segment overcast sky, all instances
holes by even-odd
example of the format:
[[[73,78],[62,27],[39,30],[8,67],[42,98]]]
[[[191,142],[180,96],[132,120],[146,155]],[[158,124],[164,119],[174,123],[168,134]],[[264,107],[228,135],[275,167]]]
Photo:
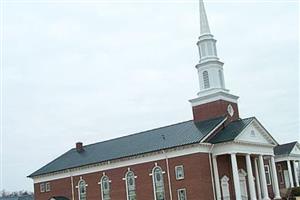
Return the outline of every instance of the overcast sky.
[[[1,187],[11,191],[24,189],[33,190],[32,180],[25,177],[76,145],[75,142],[80,141],[87,144],[187,120],[192,119],[192,111],[188,100],[194,98],[199,89],[197,73],[195,66],[199,60],[196,43],[199,35],[199,14],[197,1],[111,1],[95,1],[87,3],[70,2],[61,3],[15,1],[11,0],[5,2],[4,12],[3,79],[3,174]],[[225,62],[224,69],[226,87],[234,94],[240,96],[239,105],[241,117],[256,116],[279,143],[299,140],[299,3],[295,1],[209,1],[205,2],[211,30],[217,40],[217,46],[220,59]]]

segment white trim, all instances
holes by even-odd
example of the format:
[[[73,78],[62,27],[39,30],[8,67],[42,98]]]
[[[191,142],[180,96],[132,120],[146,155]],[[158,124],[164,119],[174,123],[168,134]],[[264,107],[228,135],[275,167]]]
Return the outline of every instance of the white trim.
[[[180,194],[179,196],[180,191],[184,191],[185,196],[185,200],[187,200],[187,197],[186,188],[179,188],[181,189],[177,189],[178,200],[180,200]]]
[[[222,100],[234,103],[237,103],[237,100],[239,97],[228,93],[228,91],[221,88],[214,88],[212,89],[205,90],[203,91],[198,93],[198,95],[199,97],[189,100],[193,107],[207,103],[213,102],[218,100]],[[208,94],[203,94],[206,93]]]
[[[267,141],[271,143],[270,145],[276,146],[277,145],[278,145],[277,141],[274,140],[271,135],[259,122],[256,118],[252,119],[251,121],[243,130],[234,140],[235,141],[239,141],[241,136],[243,135],[250,126],[253,126],[260,131],[260,133],[264,136]]]
[[[40,193],[44,193],[45,191],[45,183],[40,183],[39,185],[40,191]]]
[[[207,134],[200,142],[201,144],[203,142],[209,137],[222,125],[223,125],[223,124],[227,119],[227,117],[225,117],[225,119],[221,121],[218,125]]]
[[[122,160],[122,159],[115,161],[99,163],[92,165],[80,167],[68,170],[61,171],[56,173],[52,173],[35,177],[33,177],[34,183],[38,183],[46,181],[55,180],[70,177],[70,171],[72,171],[72,176],[76,176],[103,171],[124,167],[145,163],[158,161],[159,160],[165,160],[165,156],[161,150],[156,152],[147,154],[143,154],[138,156]],[[204,143],[206,144],[196,144],[173,148],[174,149],[165,150],[165,154],[170,158],[193,154],[198,153],[209,153],[211,144]]]
[[[284,184],[284,178],[282,166],[281,164],[276,165],[278,166],[278,174],[280,178],[278,179],[280,179],[279,182],[280,184]]]
[[[100,185],[101,199],[104,200],[104,194],[102,185],[103,183],[103,178],[106,177],[107,177],[109,186],[108,185],[109,189],[109,197],[110,195],[110,191],[111,187],[110,189],[111,186],[110,185],[111,181],[107,175],[106,175],[104,171],[103,174],[100,180],[100,182],[98,182],[98,185]]]
[[[294,160],[300,160],[300,155],[291,155],[293,156],[289,155],[276,155],[275,158],[275,162],[289,161]]]
[[[264,166],[264,170],[267,178],[268,175],[269,181],[270,182],[267,181],[268,179],[266,179],[266,182],[268,186],[271,185],[272,185],[271,174],[270,175],[271,171],[270,173],[270,168],[268,164],[265,164]]]
[[[152,177],[153,190],[154,196],[154,200],[157,200],[156,195],[156,191],[155,178],[154,171],[157,167],[158,168],[160,169],[162,173],[162,178],[161,176],[163,185],[164,196],[165,198],[165,188],[163,174],[165,174],[165,173],[162,169],[161,167],[156,164],[153,168],[152,171],[151,175]]]
[[[184,166],[182,165],[177,165],[179,166],[175,166],[175,176],[176,180],[183,180],[184,178]],[[180,168],[181,166],[182,170],[183,176],[180,178],[177,177],[177,172],[178,168]]]
[[[135,180],[137,177],[136,175],[135,177],[135,174],[129,167],[127,172],[126,172],[125,176],[122,180],[126,181],[125,182],[126,192],[126,199],[129,200],[128,187],[128,183],[127,178],[129,177],[127,177],[129,172],[132,172],[134,176],[133,176]],[[134,188],[135,186],[134,190],[136,191],[136,183],[134,179]]]
[[[80,195],[80,187],[79,186],[81,182],[84,182],[85,184],[85,199],[87,199],[87,188],[88,184],[86,184],[86,182],[80,175],[80,180],[78,182],[76,187],[78,190],[78,199],[81,200]]]
[[[238,142],[230,141],[232,142],[227,142],[223,143],[215,144],[213,149],[212,151],[213,155],[220,155],[236,153],[249,154],[259,154],[272,156],[273,155],[273,145],[259,144],[243,142]]]
[[[51,187],[50,182],[46,182],[45,185],[45,190],[46,192],[50,192],[51,191]]]

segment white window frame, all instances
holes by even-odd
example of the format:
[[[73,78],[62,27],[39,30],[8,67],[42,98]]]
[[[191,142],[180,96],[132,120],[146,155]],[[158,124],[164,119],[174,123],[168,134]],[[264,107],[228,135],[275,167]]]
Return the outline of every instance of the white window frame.
[[[284,178],[282,166],[281,164],[278,164],[278,173],[280,181],[279,180],[280,184],[282,184],[284,183]]]
[[[126,173],[124,178],[122,179],[125,181],[126,189],[126,199],[129,200],[129,195],[128,191],[129,193],[128,188],[129,190],[128,185],[128,179],[127,181],[128,175],[131,171],[133,174],[134,179],[138,178],[136,177],[138,176],[135,176],[134,172],[128,168],[128,171]],[[135,191],[135,196],[136,194],[136,183],[134,183]]]
[[[202,72],[203,81],[203,85],[204,89],[206,89],[210,88],[210,83],[209,74],[207,70],[206,70]]]
[[[185,196],[185,200],[187,200],[187,195],[186,188],[180,188],[182,189],[178,189],[177,192],[178,200],[180,200],[180,192],[183,191],[184,191]]]
[[[184,178],[184,166],[182,165],[177,165],[179,166],[175,166],[175,172],[176,180],[183,180]],[[182,177],[179,177],[178,174],[178,169],[181,168],[182,168]]]
[[[51,190],[50,182],[46,182],[45,185],[45,190],[46,192],[50,192]]]
[[[111,200],[110,193],[111,189],[110,185],[111,181],[108,176],[104,173],[103,174],[101,178],[99,183],[98,181],[98,185],[100,185],[101,199],[104,200],[104,193],[102,185],[103,183],[103,178],[106,177],[108,178],[109,190],[109,197]]]
[[[266,177],[268,177],[269,179],[269,183],[267,178],[266,179],[267,185],[272,185],[271,177],[270,170],[270,166],[268,165],[264,165],[265,173]]]
[[[81,176],[80,179],[78,182],[77,186],[76,187],[78,190],[78,199],[81,200],[82,200],[80,197],[80,183],[83,182],[85,183],[85,188],[86,198],[85,199],[87,200],[87,187],[88,185],[84,179],[83,180]]]
[[[164,172],[161,167],[156,164],[158,163],[155,163],[155,165],[152,170],[152,173],[148,175],[152,176],[153,191],[154,195],[154,200],[157,200],[156,195],[156,191],[155,180],[155,176],[154,172],[156,168],[160,168],[162,172],[163,186],[164,192],[164,197],[165,195],[164,179],[163,176],[165,174],[165,170]]]
[[[45,183],[40,183],[40,192],[42,193],[46,191]]]

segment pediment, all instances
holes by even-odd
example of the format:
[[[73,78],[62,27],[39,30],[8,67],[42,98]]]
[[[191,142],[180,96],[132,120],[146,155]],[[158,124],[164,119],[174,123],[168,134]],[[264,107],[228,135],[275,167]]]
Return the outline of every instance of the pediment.
[[[290,154],[296,155],[300,155],[300,144],[298,143],[296,143],[296,144],[292,150]]]
[[[260,144],[273,145],[277,145],[277,143],[273,138],[267,131],[258,121],[259,120],[255,119],[235,138],[235,142],[236,141],[251,143]]]

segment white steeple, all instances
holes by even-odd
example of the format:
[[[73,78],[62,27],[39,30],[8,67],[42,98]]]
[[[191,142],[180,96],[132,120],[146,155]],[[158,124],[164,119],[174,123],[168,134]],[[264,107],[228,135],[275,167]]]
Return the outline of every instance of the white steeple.
[[[221,94],[226,96],[231,99],[233,98],[236,103],[237,97],[232,95],[228,93],[230,91],[225,88],[225,83],[223,71],[223,65],[224,63],[220,61],[217,55],[216,41],[211,33],[204,5],[203,0],[199,0],[200,24],[200,35],[197,44],[199,51],[200,60],[196,67],[198,71],[199,82],[200,90],[196,99],[190,100],[192,104],[200,104],[199,99],[206,99],[206,101],[210,101],[212,96],[217,96]]]
[[[200,18],[200,35],[206,34],[210,34],[210,30],[207,17],[203,1],[201,0],[200,0],[199,4]]]

